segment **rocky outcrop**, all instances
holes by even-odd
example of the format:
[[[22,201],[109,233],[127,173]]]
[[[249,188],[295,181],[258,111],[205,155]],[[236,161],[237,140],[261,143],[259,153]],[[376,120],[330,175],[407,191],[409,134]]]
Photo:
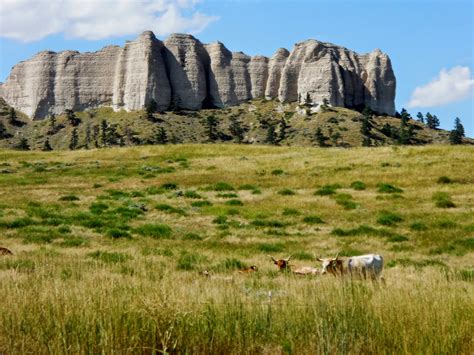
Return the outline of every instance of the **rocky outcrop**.
[[[220,42],[204,45],[191,35],[173,34],[163,42],[155,38],[152,32],[146,31],[135,40],[126,43],[124,47],[110,46],[93,53],[80,53],[75,51],[53,52],[41,52],[29,60],[17,64],[4,84],[0,86],[0,93],[10,105],[31,117],[41,119],[52,113],[58,114],[70,109],[77,111],[107,105],[116,109],[134,110],[141,109],[154,99],[159,110],[179,108],[195,110],[204,107],[224,107],[255,98],[278,99],[283,102],[303,101],[318,104],[326,100],[332,105],[353,108],[361,108],[365,105],[380,113],[395,114],[394,102],[396,82],[389,57],[378,49],[368,54],[360,55],[345,48],[313,40],[297,43],[291,53],[285,49],[280,49],[269,59],[262,56],[251,57],[241,52],[231,52]]]

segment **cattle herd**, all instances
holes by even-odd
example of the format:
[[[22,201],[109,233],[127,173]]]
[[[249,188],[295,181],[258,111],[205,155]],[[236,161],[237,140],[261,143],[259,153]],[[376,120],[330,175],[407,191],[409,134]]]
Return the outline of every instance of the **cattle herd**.
[[[376,254],[370,254],[340,258],[338,253],[335,258],[316,258],[316,260],[322,263],[322,268],[317,268],[310,266],[300,266],[290,265],[291,256],[281,259],[276,259],[272,256],[269,256],[280,271],[286,272],[290,272],[296,275],[312,275],[331,274],[334,276],[342,276],[347,275],[352,278],[355,277],[366,279],[379,280],[384,281],[382,274],[384,263],[383,256]],[[258,271],[258,267],[254,265],[239,270],[240,273],[253,273]],[[14,255],[10,250],[4,247],[0,247],[0,255]],[[212,275],[206,270],[202,274],[209,277]]]

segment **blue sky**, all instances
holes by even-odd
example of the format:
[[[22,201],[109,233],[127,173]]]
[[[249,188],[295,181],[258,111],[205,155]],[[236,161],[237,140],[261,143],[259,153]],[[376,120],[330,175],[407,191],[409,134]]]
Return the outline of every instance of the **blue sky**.
[[[29,58],[40,50],[54,50],[75,49],[81,51],[94,51],[108,44],[123,45],[125,40],[132,39],[145,29],[151,29],[162,39],[172,32],[191,32],[204,43],[220,40],[231,50],[244,52],[251,55],[260,54],[271,56],[279,46],[291,49],[296,42],[311,38],[334,43],[362,53],[379,48],[390,55],[397,80],[396,110],[406,107],[414,116],[418,111],[435,113],[440,119],[442,128],[451,129],[455,117],[460,117],[468,135],[474,138],[474,99],[473,95],[474,49],[474,1],[468,0],[431,1],[427,0],[380,0],[376,1],[356,0],[351,1],[323,0],[123,0],[116,2],[109,0],[67,0],[63,1],[43,0],[0,0],[0,81],[4,81],[15,63]]]

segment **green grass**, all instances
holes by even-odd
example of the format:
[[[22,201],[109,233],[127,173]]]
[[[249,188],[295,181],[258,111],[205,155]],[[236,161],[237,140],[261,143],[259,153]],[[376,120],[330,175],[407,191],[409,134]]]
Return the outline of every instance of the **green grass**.
[[[196,145],[163,145],[41,153],[0,150],[0,161],[16,173],[0,174],[0,246],[10,249],[14,254],[0,256],[0,353],[156,353],[225,354],[359,354],[467,354],[472,352],[473,296],[473,179],[467,172],[474,162],[472,146],[380,147],[349,149],[277,147],[224,144]],[[291,255],[290,266],[322,267],[315,257],[333,257],[338,253],[342,257],[371,253],[383,255],[385,284],[321,275],[305,277],[279,272],[269,257],[285,258]],[[341,125],[361,123],[339,113],[331,112]],[[436,208],[437,200],[455,201],[456,208]],[[238,272],[241,267],[256,265],[259,271],[248,275]],[[265,101],[254,103],[268,110],[263,118],[276,114]],[[379,192],[379,183],[390,184],[397,192]],[[438,178],[447,174],[454,183],[438,183]],[[71,202],[58,200],[69,194],[80,198]],[[278,193],[289,187],[298,194],[292,196]],[[325,117],[313,115],[307,121],[315,124]],[[304,119],[296,114],[290,119],[301,125]],[[109,111],[110,117],[123,117],[121,113]],[[239,196],[222,198],[222,193]],[[227,125],[218,126],[225,133]],[[323,195],[313,194],[320,188]]]

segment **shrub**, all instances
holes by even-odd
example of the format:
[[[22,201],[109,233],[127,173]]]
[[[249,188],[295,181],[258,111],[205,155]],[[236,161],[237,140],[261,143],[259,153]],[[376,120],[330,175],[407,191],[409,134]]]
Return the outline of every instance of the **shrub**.
[[[215,191],[233,191],[235,190],[233,186],[225,182],[219,182],[215,184],[207,187],[206,190]]]
[[[283,189],[279,191],[278,190],[278,194],[285,196],[295,195],[296,193],[296,192],[288,188],[284,188],[286,189]]]
[[[140,234],[141,235],[159,239],[162,238],[170,238],[172,233],[172,229],[167,225],[163,224],[145,224],[135,229],[136,233]]]
[[[254,185],[248,184],[243,184],[238,187],[238,190],[248,190],[250,191],[258,189],[258,187]]]
[[[219,216],[218,216],[212,221],[214,224],[223,225],[227,224],[227,216],[221,215]]]
[[[284,208],[282,215],[287,216],[296,216],[302,214],[298,210],[290,208]]]
[[[263,227],[282,228],[284,227],[288,224],[275,220],[268,220],[260,219],[256,219],[252,221],[251,224],[258,227]]]
[[[168,190],[174,190],[178,188],[178,185],[176,183],[172,182],[167,182],[169,183],[165,183],[160,186],[161,189]]]
[[[356,209],[358,206],[355,202],[351,200],[352,198],[353,197],[349,194],[338,194],[336,197],[336,203],[340,205],[345,209],[348,210],[352,209]]]
[[[391,226],[402,221],[404,219],[399,215],[391,212],[385,211],[381,211],[377,220],[377,223],[387,226]]]
[[[394,235],[388,238],[389,243],[390,242],[402,242],[407,241],[410,239],[405,236],[401,235]]]
[[[203,201],[195,201],[191,203],[191,206],[194,207],[203,207],[212,206],[212,203],[210,201],[206,200],[201,200]]]
[[[167,204],[159,204],[155,206],[155,208],[161,211],[168,213],[173,213],[182,215],[186,215],[186,212],[182,209],[171,206]]]
[[[314,195],[321,196],[325,196],[335,194],[336,190],[342,187],[338,184],[333,184],[331,185],[325,185],[319,188],[314,194]]]
[[[112,229],[107,230],[106,235],[110,237],[115,239],[122,238],[131,238],[131,237],[130,233],[125,230],[120,229],[116,228],[112,228]]]
[[[65,225],[63,225],[58,228],[58,232],[61,233],[68,234],[72,232],[70,227]]]
[[[185,252],[180,256],[178,260],[177,265],[178,270],[187,270],[185,271],[193,270],[197,267],[199,263],[206,260],[206,258],[198,254]]]
[[[186,233],[186,234],[182,236],[182,240],[188,240],[199,241],[203,239],[199,234],[190,232],[192,233]]]
[[[378,187],[378,192],[381,193],[391,193],[389,194],[396,193],[402,193],[403,191],[402,189],[397,187],[390,184],[384,183],[380,183],[376,186]]]
[[[234,198],[238,197],[238,195],[234,193],[220,193],[216,195],[216,197],[223,198]]]
[[[96,251],[88,254],[89,257],[108,263],[119,263],[124,262],[132,258],[130,255],[123,253],[116,252],[112,252],[100,251],[98,250]]]
[[[451,199],[448,193],[444,192],[435,192],[432,197],[435,203],[436,207],[443,208],[453,208],[457,206],[454,203]]]
[[[455,182],[452,179],[447,176],[441,176],[437,179],[437,183],[442,184],[449,184]]]
[[[62,247],[67,247],[65,248],[72,247],[78,247],[87,245],[89,242],[88,240],[82,237],[71,237],[73,238],[68,238],[62,241],[59,245]]]
[[[149,186],[145,191],[148,195],[152,195],[163,194],[165,191],[165,189],[155,186]]]
[[[197,199],[198,199],[202,198],[201,194],[200,196],[196,191],[190,190],[188,190],[184,192],[184,197],[188,198]]]
[[[458,227],[458,224],[454,221],[450,219],[444,219],[437,222],[437,226],[440,228],[447,229],[453,229]]]
[[[37,222],[34,220],[28,217],[20,217],[22,218],[18,218],[10,222],[0,222],[0,226],[2,226],[2,225],[8,228],[22,228],[27,226],[36,224]]]
[[[237,199],[232,199],[225,202],[226,205],[235,206],[242,206],[244,205],[242,201]]]
[[[124,191],[113,189],[109,189],[105,191],[109,194],[110,198],[117,200],[122,199],[128,198],[130,196],[129,193],[128,193]]]
[[[94,214],[101,214],[110,207],[107,204],[103,203],[92,203],[89,207],[90,212]]]
[[[410,229],[414,230],[415,231],[424,231],[428,230],[428,227],[422,222],[414,222],[410,225]]]
[[[355,181],[351,183],[350,187],[355,190],[365,190],[366,188],[366,184],[364,182],[360,181]]]
[[[76,201],[80,200],[79,197],[78,197],[74,195],[66,195],[59,198],[60,201]]]
[[[321,224],[325,222],[318,216],[314,215],[313,215],[308,215],[303,218],[303,222],[309,224]]]
[[[271,174],[274,175],[279,176],[277,175],[282,175],[286,172],[284,170],[280,169],[276,169],[272,170]]]

